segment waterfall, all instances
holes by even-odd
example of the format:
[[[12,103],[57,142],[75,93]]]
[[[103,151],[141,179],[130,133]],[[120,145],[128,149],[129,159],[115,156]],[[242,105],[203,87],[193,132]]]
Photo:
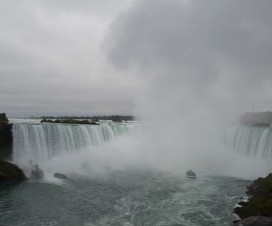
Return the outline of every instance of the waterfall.
[[[136,124],[105,123],[98,125],[86,125],[64,124],[54,124],[48,123],[36,124],[18,123],[13,125],[13,161],[17,163],[31,160],[37,163],[49,160],[61,152],[78,153],[83,147],[89,147],[98,146],[121,135],[128,133],[134,133],[137,128]]]
[[[261,159],[266,159],[270,161],[272,160],[272,128],[270,127],[263,127],[243,126],[235,126],[231,128],[230,128],[227,135],[228,139],[228,145],[231,146],[234,151],[243,154],[253,156],[255,156]]]

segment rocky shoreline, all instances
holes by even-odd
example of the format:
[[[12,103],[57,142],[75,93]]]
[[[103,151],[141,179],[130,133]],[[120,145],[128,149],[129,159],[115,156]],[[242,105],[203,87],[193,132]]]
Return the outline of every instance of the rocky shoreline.
[[[248,201],[243,201],[239,202],[237,207],[234,209],[234,213],[238,215],[242,220],[236,220],[234,223],[235,226],[272,226],[272,174],[270,174],[264,178],[259,178],[253,181],[251,185],[247,189],[246,193],[249,197]]]

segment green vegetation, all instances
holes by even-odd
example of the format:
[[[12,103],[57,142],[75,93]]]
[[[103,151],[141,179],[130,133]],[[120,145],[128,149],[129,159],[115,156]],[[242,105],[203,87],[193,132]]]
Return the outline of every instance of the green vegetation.
[[[5,113],[0,113],[0,122],[3,122],[7,123],[9,121],[8,118],[7,118]]]
[[[116,115],[113,115],[109,116],[94,116],[90,118],[94,121],[103,120],[111,120],[115,122],[129,121],[133,121],[134,119],[134,117],[132,116],[126,116]]]
[[[259,178],[256,180],[248,187],[247,194],[251,196],[251,197],[248,202],[240,202],[239,205],[243,206],[235,208],[234,212],[239,215],[241,219],[243,219],[252,216],[261,216],[272,217],[272,174],[270,174],[265,178]]]
[[[42,118],[41,123],[57,123],[72,124],[82,124],[95,125],[99,125],[99,123],[94,122],[86,120],[82,120],[68,119],[58,119],[54,120],[48,119],[43,119]]]
[[[41,122],[56,123],[60,123],[79,124],[85,124],[98,125],[99,120],[110,120],[114,122],[131,121],[135,120],[134,119],[134,117],[132,116],[110,115],[112,116],[61,116],[57,117],[53,116],[43,116]]]
[[[125,121],[131,121],[135,120],[133,116],[115,115],[112,115],[108,116],[48,116],[36,117],[32,117],[30,118],[35,118],[50,119],[67,120],[75,119],[80,120],[78,119],[90,120],[94,122],[96,121],[103,120],[110,120],[118,122]]]

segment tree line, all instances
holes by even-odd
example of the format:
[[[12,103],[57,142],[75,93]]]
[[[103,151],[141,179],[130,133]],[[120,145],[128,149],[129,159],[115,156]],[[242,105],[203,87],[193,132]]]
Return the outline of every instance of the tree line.
[[[33,117],[34,118],[40,118],[44,120],[54,119],[67,120],[81,119],[90,120],[96,122],[94,121],[105,120],[110,120],[118,122],[127,121],[131,121],[135,120],[134,117],[135,116],[123,115],[113,115],[107,116],[103,115],[105,116],[51,116]]]

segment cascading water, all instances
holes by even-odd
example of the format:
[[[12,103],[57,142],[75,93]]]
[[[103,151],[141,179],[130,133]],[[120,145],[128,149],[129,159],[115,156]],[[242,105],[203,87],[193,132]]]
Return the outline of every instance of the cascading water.
[[[58,154],[63,153],[77,153],[81,148],[87,147],[98,146],[116,137],[126,133],[133,133],[137,126],[133,124],[105,123],[98,125],[76,125],[43,123],[41,124],[31,124],[19,123],[13,125],[13,161],[17,163],[27,163],[30,159],[36,163],[40,163],[51,159]]]
[[[190,226],[221,225],[226,226],[231,224],[233,207],[243,195],[248,182],[235,178],[223,176],[207,176],[199,172],[197,180],[186,180],[183,171],[169,173],[148,165],[154,161],[157,167],[163,162],[165,157],[161,158],[154,158],[161,152],[152,152],[152,145],[155,143],[162,144],[147,136],[145,125],[136,123],[124,124],[105,123],[97,125],[40,124],[14,123],[13,130],[14,142],[13,146],[14,160],[27,172],[28,163],[29,159],[38,164],[45,174],[44,179],[27,181],[15,189],[3,187],[0,209],[1,213],[0,220],[8,225],[94,225],[100,226],[109,225],[132,225],[136,226],[163,225],[186,225]],[[184,155],[181,149],[181,156],[175,156],[180,165],[185,163]],[[66,180],[53,177],[55,172],[67,175]],[[171,144],[168,149],[171,156]],[[146,147],[149,142],[153,144]],[[209,156],[209,160],[215,160]]]
[[[270,161],[272,160],[272,128],[270,127],[263,127],[243,126],[235,126],[231,128],[230,128],[228,132],[228,144],[231,146],[234,151],[239,153],[244,154],[251,156],[255,156],[261,159],[266,159]]]

